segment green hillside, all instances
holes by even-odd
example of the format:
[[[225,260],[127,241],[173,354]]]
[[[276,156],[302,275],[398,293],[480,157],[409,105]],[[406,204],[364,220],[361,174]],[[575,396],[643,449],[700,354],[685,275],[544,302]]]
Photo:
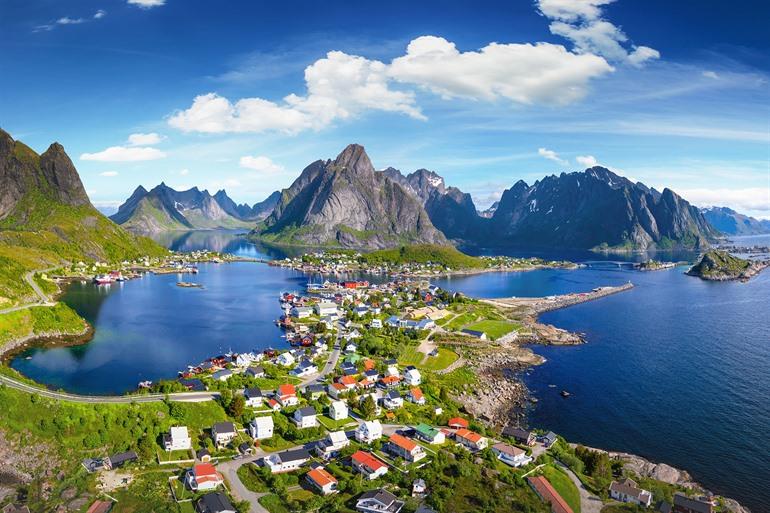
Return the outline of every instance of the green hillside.
[[[487,265],[482,259],[465,254],[450,246],[425,244],[402,246],[395,248],[380,250],[362,254],[361,259],[371,264],[379,264],[386,263],[398,265],[415,263],[419,264],[432,263],[455,269],[483,268]]]

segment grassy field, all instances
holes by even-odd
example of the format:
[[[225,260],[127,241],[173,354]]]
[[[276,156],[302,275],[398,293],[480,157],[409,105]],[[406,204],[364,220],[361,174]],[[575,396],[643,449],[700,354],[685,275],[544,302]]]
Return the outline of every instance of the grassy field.
[[[580,497],[578,489],[568,476],[560,469],[554,466],[549,466],[542,467],[542,472],[555,489],[570,506],[575,513],[580,513]]]
[[[76,312],[61,302],[52,307],[33,307],[0,315],[0,346],[7,342],[36,334],[44,333],[79,334],[83,332],[86,327],[85,321],[78,316]]]
[[[490,340],[495,340],[513,331],[521,328],[520,324],[509,321],[495,320],[483,320],[467,326],[465,328],[485,332]]]
[[[407,346],[402,352],[398,359],[399,364],[404,365],[413,365],[420,369],[435,371],[441,370],[447,367],[460,357],[455,352],[446,348],[439,348],[437,356],[429,356],[426,361],[422,363],[425,354],[417,350],[417,346]]]

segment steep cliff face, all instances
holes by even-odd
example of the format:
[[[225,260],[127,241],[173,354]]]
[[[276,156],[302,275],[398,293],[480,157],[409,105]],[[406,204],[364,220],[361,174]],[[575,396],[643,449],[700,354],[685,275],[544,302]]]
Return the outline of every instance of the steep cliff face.
[[[258,221],[263,219],[270,214],[280,198],[280,192],[276,191],[270,194],[266,199],[251,206],[247,204],[236,204],[227,194],[224,190],[219,190],[213,197],[222,209],[229,215],[237,219],[244,221]]]
[[[667,188],[661,193],[640,183],[634,183],[604,168],[594,167],[582,172],[549,176],[531,186],[521,180],[505,191],[491,220],[489,235],[495,239],[490,242],[497,245],[526,245],[550,247],[613,249],[641,249],[683,247],[693,248],[704,246],[717,234],[696,208]]]
[[[744,215],[729,208],[725,207],[711,207],[700,209],[705,219],[717,230],[722,233],[728,235],[757,235],[770,233],[770,220],[763,220]]]
[[[375,171],[369,158],[362,146],[351,144],[333,161],[317,161],[310,164],[290,187],[281,192],[281,197],[272,213],[253,233],[264,240],[276,242],[309,245],[337,245],[345,247],[382,248],[404,243],[446,243],[445,237],[435,228],[418,200],[398,183],[381,173]]]

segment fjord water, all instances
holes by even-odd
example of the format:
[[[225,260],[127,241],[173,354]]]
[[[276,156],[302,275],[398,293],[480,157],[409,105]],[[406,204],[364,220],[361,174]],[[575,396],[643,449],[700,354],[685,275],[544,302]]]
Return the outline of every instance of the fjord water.
[[[586,334],[587,344],[574,347],[533,347],[548,360],[523,377],[538,402],[530,411],[530,425],[560,432],[570,440],[593,446],[634,453],[688,470],[710,490],[734,497],[757,512],[767,511],[770,503],[770,464],[766,439],[770,424],[770,307],[770,271],[747,283],[710,283],[683,275],[684,267],[654,272],[638,272],[626,263],[585,253],[560,256],[590,262],[584,269],[485,274],[436,280],[436,284],[478,297],[537,296],[589,290],[597,286],[632,282],[637,286],[631,291],[543,315],[542,321]],[[73,284],[62,298],[96,327],[94,341],[80,347],[31,349],[14,358],[11,366],[38,382],[73,392],[96,394],[122,393],[134,389],[139,381],[175,377],[178,370],[221,352],[283,347],[285,343],[272,322],[279,314],[277,295],[282,290],[302,290],[308,278],[301,273],[257,263],[205,264],[197,276],[155,275],[106,288],[88,284]],[[185,250],[210,248],[260,259],[283,257],[281,252],[253,245],[231,233],[193,232],[164,241],[171,248]],[[178,279],[203,283],[204,290],[176,288]],[[558,392],[564,388],[573,394],[564,400]]]

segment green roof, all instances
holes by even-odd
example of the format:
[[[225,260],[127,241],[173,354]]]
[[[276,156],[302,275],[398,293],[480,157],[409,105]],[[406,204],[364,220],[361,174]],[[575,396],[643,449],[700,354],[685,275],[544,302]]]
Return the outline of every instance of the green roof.
[[[439,430],[435,428],[424,423],[419,423],[414,429],[419,433],[423,435],[431,438],[435,436],[439,433]]]

